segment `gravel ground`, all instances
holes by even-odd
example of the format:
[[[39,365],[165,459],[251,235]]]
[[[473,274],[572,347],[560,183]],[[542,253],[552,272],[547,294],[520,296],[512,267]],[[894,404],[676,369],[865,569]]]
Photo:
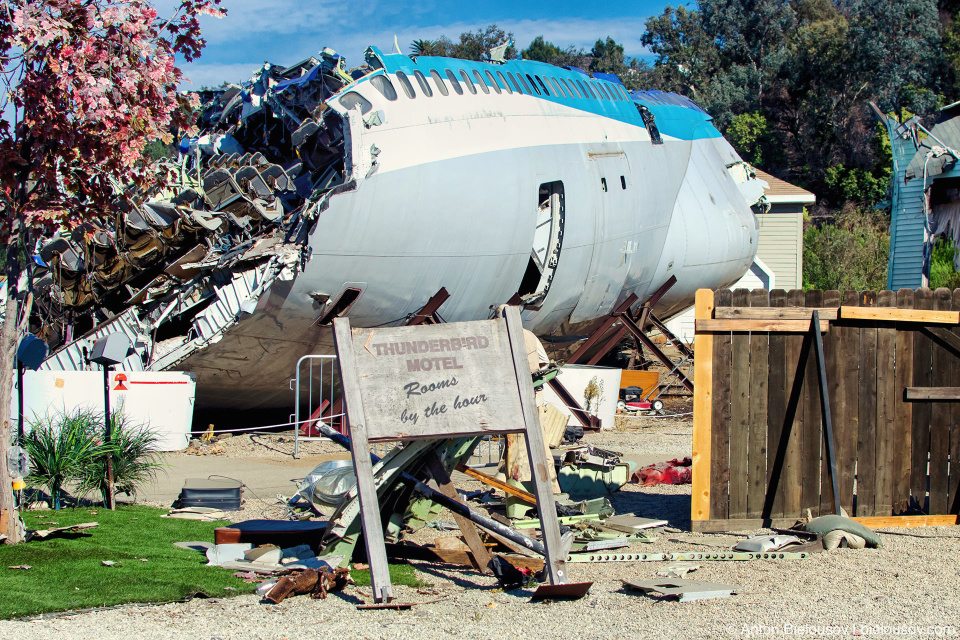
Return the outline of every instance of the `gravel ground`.
[[[423,603],[407,611],[357,611],[354,605],[370,601],[368,588],[351,587],[322,601],[297,596],[277,605],[261,605],[254,595],[154,606],[132,606],[41,620],[0,622],[0,638],[192,638],[305,638],[335,635],[339,638],[495,638],[512,639],[633,637],[638,638],[877,638],[960,637],[960,563],[960,526],[885,530],[883,549],[826,551],[801,561],[705,562],[688,578],[732,584],[737,588],[732,598],[683,603],[644,596],[623,587],[623,580],[654,579],[661,562],[570,564],[570,580],[595,582],[586,598],[573,602],[530,603],[530,590],[500,591],[493,579],[469,570],[414,563],[429,588],[394,587],[399,602]],[[744,535],[689,533],[689,486],[639,487],[630,484],[612,497],[617,512],[669,519],[671,526],[654,544],[635,544],[632,551],[657,552],[727,550]],[[628,453],[661,453],[670,457],[689,450],[691,429],[689,421],[645,418],[620,421],[617,430],[587,436],[589,442]],[[224,455],[243,457],[285,456],[284,442],[246,437],[226,440]],[[424,529],[414,537],[421,542],[446,534]]]

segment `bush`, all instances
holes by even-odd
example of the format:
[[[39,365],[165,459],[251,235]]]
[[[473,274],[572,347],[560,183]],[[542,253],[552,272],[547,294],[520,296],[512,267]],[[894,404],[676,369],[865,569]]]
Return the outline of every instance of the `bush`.
[[[860,212],[849,210],[839,215],[835,224],[812,225],[805,229],[803,239],[803,289],[838,290],[881,290],[886,288],[888,255],[890,242],[889,223],[881,215],[871,212]]]
[[[30,430],[25,434],[23,445],[31,458],[32,468],[27,480],[30,486],[47,488],[54,509],[60,509],[65,484],[76,481],[78,496],[84,496],[98,491],[106,504],[108,485],[107,463],[108,455],[112,460],[115,492],[133,495],[146,483],[152,481],[160,467],[157,445],[159,438],[145,425],[134,425],[119,411],[112,414],[111,439],[109,443],[103,443],[103,419],[101,415],[87,410],[79,409],[72,413],[64,412],[30,422]]]
[[[957,251],[951,239],[941,237],[936,240],[932,253],[930,270],[929,285],[931,289],[943,287],[951,289],[960,288],[960,274],[955,270],[954,261]]]
[[[72,413],[63,412],[29,422],[30,429],[24,436],[22,445],[31,458],[31,472],[26,480],[30,486],[46,488],[50,495],[53,509],[60,509],[64,484],[79,477],[83,470],[97,459],[106,455],[108,450],[92,427],[100,420],[96,413],[79,409]]]
[[[152,482],[161,465],[159,461],[157,444],[160,438],[148,426],[131,424],[126,416],[118,412],[112,414],[111,453],[115,493],[123,493],[133,496],[144,484]],[[79,474],[79,494],[84,496],[97,490],[106,504],[108,487],[107,456],[103,455],[89,462],[82,467]],[[93,432],[102,431],[102,425],[97,425]]]

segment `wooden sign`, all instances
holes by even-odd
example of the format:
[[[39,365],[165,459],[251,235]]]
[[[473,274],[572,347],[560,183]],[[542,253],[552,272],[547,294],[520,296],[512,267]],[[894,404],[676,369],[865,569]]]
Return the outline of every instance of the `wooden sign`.
[[[334,319],[334,333],[359,498],[374,597],[377,603],[393,599],[375,481],[369,451],[369,441],[465,436],[515,432],[525,433],[547,558],[546,566],[552,585],[567,582],[555,504],[548,473],[552,460],[548,460],[534,401],[534,394],[518,308],[504,307],[503,319],[390,328],[351,329],[348,318]]]
[[[523,416],[513,366],[513,359],[504,321],[489,320],[458,323],[367,329],[350,329],[359,394],[363,396],[366,432],[370,441],[433,437],[449,437],[479,433],[515,432],[524,430]]]

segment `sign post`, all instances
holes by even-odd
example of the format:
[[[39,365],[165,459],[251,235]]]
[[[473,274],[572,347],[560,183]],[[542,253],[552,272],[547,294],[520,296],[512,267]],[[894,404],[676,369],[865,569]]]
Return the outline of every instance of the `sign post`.
[[[334,332],[361,509],[361,513],[375,602],[391,601],[392,597],[381,519],[368,443],[398,440],[450,438],[475,435],[523,433],[526,438],[547,557],[545,565],[552,585],[566,583],[565,561],[561,549],[559,525],[548,473],[549,467],[534,401],[534,391],[528,366],[520,316],[516,307],[503,307],[502,319],[417,326],[351,329],[348,318],[334,319]]]

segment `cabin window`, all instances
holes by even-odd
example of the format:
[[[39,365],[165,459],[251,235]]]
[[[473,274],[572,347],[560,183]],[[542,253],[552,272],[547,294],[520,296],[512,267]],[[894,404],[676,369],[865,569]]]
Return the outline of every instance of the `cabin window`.
[[[607,192],[608,191],[607,182],[605,178],[606,177],[601,177],[601,187],[603,192]]]
[[[519,93],[523,94],[523,92],[515,77],[511,72],[507,72],[507,75],[515,91]]]
[[[494,90],[497,94],[501,94],[501,89],[498,83],[490,71],[485,71],[486,76],[489,84]]]
[[[371,78],[371,84],[386,98],[391,101],[397,100],[398,95],[389,79],[384,75],[376,75]]]
[[[465,70],[461,70],[460,73],[462,79],[464,83],[467,87],[471,94],[477,94],[477,90]]]
[[[441,76],[437,70],[431,69],[430,72],[431,75],[437,85],[438,89],[442,95],[446,96],[450,94]]]
[[[432,97],[433,93],[423,73],[418,70],[413,73],[423,93],[428,97]]]
[[[547,85],[540,76],[536,75],[534,77],[539,85],[543,90],[544,94],[548,96],[553,96]]]
[[[565,79],[561,78],[560,81],[567,90],[568,94],[572,97],[577,98],[581,97],[577,91],[575,83],[572,82],[568,83]]]
[[[513,90],[510,85],[507,81],[502,72],[498,71],[497,75],[503,87],[507,92],[508,94],[512,94]]]
[[[581,93],[583,97],[588,99],[592,97],[590,93],[589,93],[581,80],[576,80],[575,82],[579,87]]]
[[[535,82],[529,74],[526,74],[526,80],[523,74],[518,73],[517,76],[526,91],[531,95],[541,95],[540,89],[537,87]],[[529,80],[529,85],[527,81],[527,80]],[[532,85],[532,89],[530,88]]]
[[[413,87],[410,81],[404,72],[398,70],[395,75],[402,89],[408,98],[413,99],[416,97]]]
[[[627,187],[625,177],[626,176],[622,175],[620,177],[621,186],[624,191]]]
[[[355,91],[351,91],[340,97],[340,103],[348,110],[355,108],[359,106],[362,114],[364,115],[371,111],[372,105],[368,100]]]
[[[563,97],[567,97],[560,86],[556,79],[552,78],[548,78],[548,82],[550,83],[554,90],[555,94]]]
[[[599,100],[601,99],[601,97],[598,90],[588,82],[584,84],[586,84],[587,88],[591,93],[593,98]]]
[[[485,83],[483,78],[477,70],[473,70],[473,74],[476,79],[476,83],[485,94],[489,94],[489,89]]]
[[[447,68],[446,73],[447,77],[451,85],[455,92],[459,95],[463,95],[463,90],[453,71]]]
[[[525,79],[523,74],[517,73],[517,78],[527,94],[534,95],[534,90],[532,90]],[[536,93],[539,94],[539,90],[537,90]]]

